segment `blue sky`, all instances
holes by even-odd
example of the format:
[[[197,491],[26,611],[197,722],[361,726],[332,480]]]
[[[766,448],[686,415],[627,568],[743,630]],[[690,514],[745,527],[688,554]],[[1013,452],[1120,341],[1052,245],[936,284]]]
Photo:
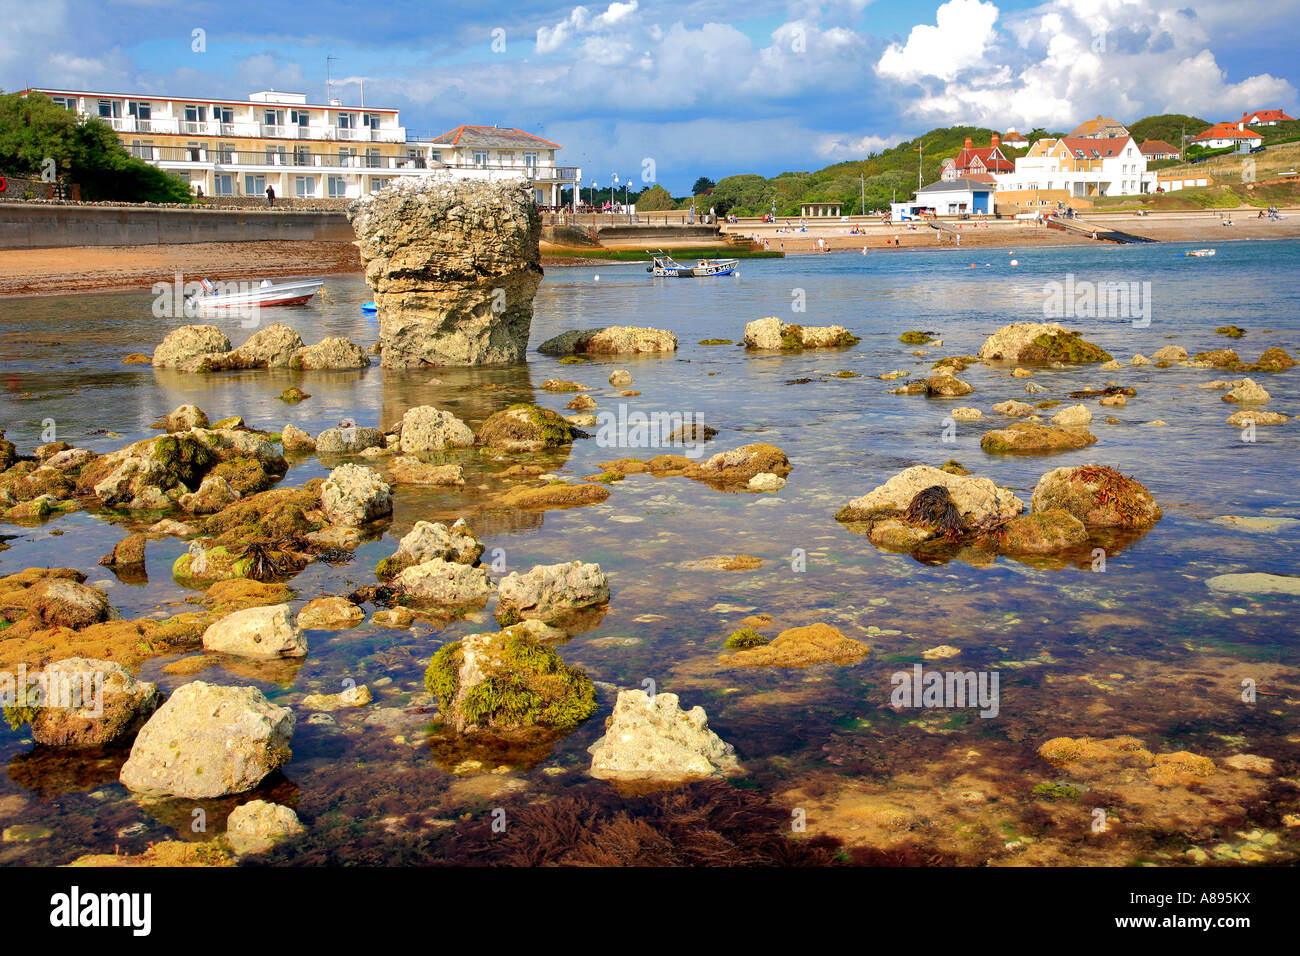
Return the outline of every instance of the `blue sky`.
[[[1218,122],[1255,108],[1300,109],[1294,40],[1300,33],[1300,6],[1292,0],[1222,3],[1199,0],[952,0],[916,3],[893,0],[619,0],[578,5],[547,0],[394,0],[371,8],[338,0],[172,3],[161,0],[44,0],[37,16],[13,18],[0,38],[0,87],[42,86],[244,99],[250,91],[269,88],[307,93],[313,103],[325,99],[327,56],[333,56],[334,93],[348,104],[366,104],[399,108],[409,131],[438,132],[466,122],[518,126],[562,143],[561,159],[605,186],[612,173],[639,178],[651,159],[657,180],[679,195],[700,175],[811,169],[881,148],[941,124],[973,123],[1000,128],[1068,128],[1098,113],[1129,121],[1154,112],[1187,112]],[[193,51],[193,30],[204,30],[205,50]]]

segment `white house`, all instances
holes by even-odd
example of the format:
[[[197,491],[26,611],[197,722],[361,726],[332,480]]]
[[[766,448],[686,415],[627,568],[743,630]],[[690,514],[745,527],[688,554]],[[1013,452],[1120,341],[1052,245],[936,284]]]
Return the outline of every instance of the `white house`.
[[[1147,172],[1147,160],[1131,135],[1115,137],[1068,137],[1038,140],[1026,155],[1016,159],[1014,172],[998,174],[996,178],[998,192],[1014,192],[1065,191],[1069,196],[1083,198],[1103,196],[1132,195],[1154,191],[1155,175]]]
[[[1262,135],[1247,126],[1244,116],[1241,121],[1219,123],[1207,129],[1193,138],[1191,143],[1204,147],[1213,149],[1245,145],[1251,149],[1262,144],[1263,140]]]
[[[952,180],[941,180],[916,190],[913,201],[902,203],[891,203],[891,215],[897,218],[925,213],[933,213],[940,216],[971,214],[976,215],[992,215],[994,208],[993,198],[994,188],[993,184],[970,179],[960,178]]]

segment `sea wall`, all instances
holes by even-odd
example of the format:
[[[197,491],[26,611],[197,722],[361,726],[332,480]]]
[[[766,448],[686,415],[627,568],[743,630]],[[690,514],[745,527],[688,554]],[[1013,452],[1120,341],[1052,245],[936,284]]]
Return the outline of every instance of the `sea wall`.
[[[47,248],[75,246],[136,245],[273,240],[322,240],[351,241],[355,238],[344,213],[331,211],[216,210],[201,208],[55,203],[0,203],[0,249]]]

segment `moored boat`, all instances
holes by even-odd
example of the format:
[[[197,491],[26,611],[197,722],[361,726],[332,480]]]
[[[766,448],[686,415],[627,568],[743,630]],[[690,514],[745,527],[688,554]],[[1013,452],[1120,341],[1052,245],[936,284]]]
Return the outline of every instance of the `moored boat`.
[[[738,268],[739,260],[734,258],[716,259],[699,259],[694,267],[678,262],[668,254],[659,251],[651,253],[654,264],[646,269],[657,277],[707,277],[733,274]]]
[[[253,286],[242,282],[222,283],[226,288],[220,288],[209,280],[204,279],[200,281],[203,290],[192,297],[193,304],[200,310],[233,309],[303,304],[323,287],[323,280],[302,280],[291,282],[273,283],[269,280],[263,280],[259,285]]]

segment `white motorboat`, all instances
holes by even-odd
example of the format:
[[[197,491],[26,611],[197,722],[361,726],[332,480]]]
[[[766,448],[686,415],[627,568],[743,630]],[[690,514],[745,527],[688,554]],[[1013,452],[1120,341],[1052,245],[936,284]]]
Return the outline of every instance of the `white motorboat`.
[[[1216,250],[1212,248],[1203,248],[1201,249],[1189,250],[1184,253],[1184,257],[1202,257],[1215,256]]]
[[[734,258],[720,259],[700,259],[693,267],[678,262],[669,255],[660,251],[652,253],[653,265],[646,270],[657,277],[705,277],[727,275],[734,273],[738,269],[739,260]]]
[[[203,290],[192,297],[192,301],[199,310],[234,309],[303,304],[323,287],[323,280],[304,280],[274,283],[264,279],[257,285],[245,282],[231,282],[215,283],[203,278],[200,282]]]

